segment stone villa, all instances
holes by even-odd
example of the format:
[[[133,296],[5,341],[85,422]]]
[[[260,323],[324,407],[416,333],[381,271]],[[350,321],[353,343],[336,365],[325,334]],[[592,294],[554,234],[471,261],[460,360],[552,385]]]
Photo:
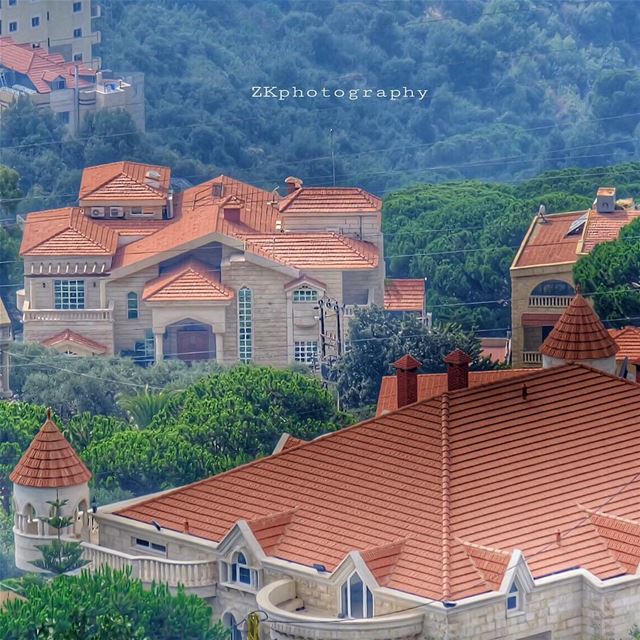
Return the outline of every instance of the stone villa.
[[[83,541],[86,556],[94,565],[129,566],[142,581],[181,585],[205,598],[236,640],[246,637],[243,622],[251,611],[260,610],[263,640],[620,640],[640,619],[640,482],[638,478],[640,391],[638,384],[611,375],[617,347],[586,301],[577,295],[542,346],[543,368],[470,386],[467,355],[458,350],[447,358],[448,372],[436,395],[418,401],[416,362],[408,355],[397,363],[397,409],[307,443],[284,434],[273,455],[190,485],[89,511],[88,470],[49,418],[10,476],[14,486],[16,564],[27,569],[38,545],[54,535],[38,517],[56,491],[69,498],[68,513],[75,521],[67,534]]]
[[[617,238],[620,231],[624,226],[640,215],[640,205],[635,205],[632,199],[616,200],[616,188],[603,187],[598,190],[592,206],[589,210],[549,214],[542,212],[535,217],[519,248],[511,267],[512,299],[512,363],[514,367],[540,367],[542,362],[539,347],[553,328],[556,322],[575,294],[573,275],[573,267],[580,257],[587,254],[599,243]]]
[[[148,361],[175,358],[282,365],[294,362],[313,364],[340,351],[348,323],[357,306],[376,304],[395,312],[424,313],[424,280],[385,281],[380,199],[361,189],[342,187],[305,187],[298,178],[287,178],[289,193],[283,197],[223,175],[176,194],[171,189],[171,169],[128,162],[120,162],[84,169],[77,206],[29,214],[20,251],[25,263],[25,288],[18,293],[18,306],[23,314],[25,341],[35,341],[73,355],[122,354]]]

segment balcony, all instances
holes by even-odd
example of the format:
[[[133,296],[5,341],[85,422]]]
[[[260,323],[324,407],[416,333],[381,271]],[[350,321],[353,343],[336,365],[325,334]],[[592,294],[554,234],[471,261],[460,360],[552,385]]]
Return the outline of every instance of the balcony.
[[[295,581],[291,579],[282,579],[267,585],[258,592],[256,598],[259,609],[268,615],[271,638],[303,638],[307,640],[353,640],[353,638],[367,638],[367,640],[412,640],[423,633],[424,619],[423,613],[419,610],[364,619],[345,619],[328,616],[328,612],[305,607],[303,601],[296,597],[296,588]]]
[[[529,307],[540,308],[564,309],[570,304],[573,299],[573,296],[558,295],[531,295],[529,298]]]
[[[542,355],[537,351],[523,351],[522,354],[522,365],[525,367],[529,367],[533,368],[542,366]]]
[[[102,16],[101,5],[93,3],[92,2],[91,9],[91,17],[92,19],[99,18]]]
[[[160,557],[140,556],[135,556],[85,542],[82,545],[84,549],[84,559],[89,560],[94,568],[105,564],[115,570],[122,570],[127,567],[132,567],[132,577],[139,579],[145,583],[162,583],[174,588],[182,584],[186,589],[197,590],[198,594],[203,596],[214,595],[216,582],[217,569],[215,560],[193,561],[177,561]]]
[[[100,309],[30,309],[27,301],[23,302],[23,322],[62,322],[66,323],[84,321],[94,322],[105,321],[110,323],[113,322],[113,302],[108,308]]]

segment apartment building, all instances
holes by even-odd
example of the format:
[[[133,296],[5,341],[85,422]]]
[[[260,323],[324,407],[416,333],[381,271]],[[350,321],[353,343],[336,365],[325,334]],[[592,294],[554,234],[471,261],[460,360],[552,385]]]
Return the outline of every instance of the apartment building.
[[[121,354],[149,361],[166,358],[199,359],[281,365],[296,362],[312,365],[339,353],[356,306],[385,305],[385,287],[392,292],[393,310],[420,313],[424,306],[424,281],[412,281],[409,289],[397,288],[394,280],[385,280],[381,223],[381,200],[361,189],[345,187],[305,187],[299,179],[288,178],[289,193],[283,197],[223,175],[179,193],[172,192],[170,168],[122,162],[85,169],[77,206],[29,214],[20,251],[25,263],[25,288],[19,294],[19,306],[23,314],[25,341],[35,341],[76,355]],[[409,291],[405,301],[398,291]]]
[[[397,406],[388,413],[308,442],[284,434],[272,455],[187,486],[88,511],[90,473],[49,417],[13,472],[16,563],[25,570],[39,554],[37,547],[56,535],[40,517],[56,494],[69,500],[63,509],[73,520],[65,535],[82,542],[91,566],[131,567],[134,577],[184,588],[205,598],[236,640],[245,637],[247,614],[260,610],[262,640],[283,640],[620,640],[640,621],[640,541],[638,459],[640,436],[633,418],[640,414],[639,384],[610,375],[617,346],[582,296],[577,296],[543,345],[543,368],[518,374],[513,371],[476,386],[469,385],[468,356],[459,350],[447,357],[448,372],[436,395],[418,399],[415,361],[407,355],[397,364]]]
[[[616,188],[605,187],[598,189],[593,205],[588,210],[549,214],[542,212],[535,217],[519,248],[510,270],[512,290],[512,363],[514,367],[541,367],[542,359],[539,348],[575,294],[573,267],[580,257],[587,254],[599,243],[617,238],[621,228],[640,215],[640,208],[630,199],[616,201]]]
[[[123,109],[129,113],[137,128],[145,131],[144,73],[116,74],[109,71],[98,71],[82,63],[67,63],[60,54],[54,54],[42,48],[33,48],[28,44],[17,44],[11,36],[0,37],[0,111],[7,108],[19,97],[26,97],[38,107],[51,109],[72,135],[77,132],[87,114],[106,109]]]
[[[9,384],[10,378],[10,369],[9,346],[12,340],[11,325],[11,321],[3,301],[0,297],[0,399],[6,398],[12,396]]]
[[[94,20],[102,15],[100,6],[91,0],[0,0],[0,36],[10,36],[14,42],[45,50],[52,54],[58,54],[66,61],[83,63],[95,69],[100,69],[100,59],[93,55],[93,45],[99,43],[101,36],[100,32],[94,29]]]

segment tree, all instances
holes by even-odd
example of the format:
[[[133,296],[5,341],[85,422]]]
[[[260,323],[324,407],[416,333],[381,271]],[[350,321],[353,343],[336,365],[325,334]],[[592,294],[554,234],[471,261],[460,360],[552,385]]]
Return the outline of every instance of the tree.
[[[27,581],[23,588],[25,599],[7,602],[0,611],[0,636],[5,640],[25,640],[29,638],[45,638],[61,640],[178,640],[185,638],[192,640],[226,640],[229,632],[220,625],[212,625],[210,608],[198,596],[186,595],[181,586],[173,596],[166,585],[153,584],[146,589],[140,580],[132,579],[130,570],[119,572],[103,566],[93,572],[85,570],[78,576],[62,576],[46,582]]]
[[[150,393],[147,387],[144,392],[134,395],[121,397],[118,401],[119,406],[125,411],[128,416],[130,421],[136,428],[141,429],[146,428],[152,421],[155,415],[165,408],[169,403],[176,390],[170,391],[162,391],[155,393]]]
[[[337,385],[341,400],[347,408],[355,408],[376,403],[383,375],[393,374],[391,364],[405,354],[410,354],[422,362],[421,372],[439,372],[445,370],[444,357],[458,347],[470,355],[475,363],[479,363],[479,342],[475,336],[462,330],[457,324],[436,325],[431,332],[414,316],[398,317],[375,306],[357,311],[349,329],[349,348],[336,364]]]
[[[574,279],[585,294],[593,297],[595,310],[602,320],[606,320],[617,326],[628,324],[640,324],[640,247],[640,219],[636,219],[621,230],[618,239],[597,245],[590,253],[580,258],[574,267]]]
[[[57,496],[56,500],[46,502],[51,506],[51,514],[42,520],[56,530],[57,538],[47,545],[36,545],[42,554],[42,558],[31,562],[35,566],[55,575],[61,575],[77,569],[89,563],[82,559],[83,549],[79,542],[62,540],[62,531],[73,525],[73,517],[62,515],[62,510],[68,503],[68,499],[60,500]]]
[[[8,167],[0,165],[0,218],[12,217],[15,212],[18,200],[21,196],[21,192],[19,188],[19,183],[20,177],[17,171]]]

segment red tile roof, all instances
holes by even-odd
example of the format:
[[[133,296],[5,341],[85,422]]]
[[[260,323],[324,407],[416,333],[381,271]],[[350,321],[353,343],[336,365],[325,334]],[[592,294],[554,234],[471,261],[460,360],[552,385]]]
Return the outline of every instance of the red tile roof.
[[[608,331],[615,341],[619,348],[616,358],[621,359],[628,358],[631,362],[640,359],[640,327],[630,326],[620,329],[609,329]]]
[[[448,382],[446,373],[433,373],[429,374],[418,374],[418,401],[425,400],[442,394],[447,390]],[[499,369],[501,370],[469,371],[469,387],[474,387],[529,374],[532,369]],[[395,375],[383,376],[378,398],[376,415],[380,415],[397,409],[397,379]]]
[[[288,214],[316,214],[351,215],[364,213],[369,214],[379,214],[382,207],[382,200],[360,188],[348,187],[302,187],[280,200],[279,205],[279,211]]]
[[[66,87],[71,88],[75,86],[74,63],[67,62],[60,54],[50,54],[44,49],[32,47],[30,43],[18,44],[10,37],[0,37],[0,65],[27,77],[39,94],[48,94],[53,90],[51,83],[60,78],[65,79]],[[96,71],[80,63],[78,70],[78,87],[85,88],[93,86]],[[21,82],[18,77],[18,84],[28,85],[28,82]]]
[[[92,475],[48,414],[47,419],[14,469],[8,477],[12,482],[19,485],[38,488],[58,488],[83,484],[89,481]]]
[[[305,233],[252,234],[243,236],[248,250],[286,265],[301,269],[370,269],[378,266],[379,254],[378,248],[370,243],[350,238],[330,232],[309,232]]]
[[[108,350],[106,346],[69,329],[65,329],[65,330],[45,339],[40,341],[41,344],[48,347],[54,347],[66,343],[73,345],[78,345],[89,350],[95,354],[104,354]]]
[[[503,363],[507,360],[510,346],[510,342],[509,338],[504,337],[486,337],[480,339],[481,350],[480,355],[487,358],[496,363]]]
[[[425,279],[385,279],[384,298],[384,309],[390,311],[424,311],[425,289]]]
[[[387,587],[429,598],[457,600],[494,589],[501,570],[504,576],[504,555],[521,549],[535,578],[579,566],[603,580],[625,572],[618,555],[586,517],[584,509],[598,510],[606,503],[607,514],[637,522],[640,514],[640,482],[637,477],[640,432],[631,416],[640,414],[639,385],[578,364],[534,371],[526,377],[528,393],[523,397],[521,379],[511,379],[442,395],[356,425],[199,482],[124,507],[116,515],[148,523],[155,519],[164,528],[181,531],[186,518],[192,535],[220,542],[240,518],[250,522],[280,515],[276,537],[277,557],[308,566],[320,562],[333,571],[352,550],[366,551],[404,541],[401,549],[382,572]],[[555,542],[558,528],[563,533],[560,546]],[[631,556],[637,551],[631,542],[626,548]]]
[[[83,169],[79,195],[80,199],[98,200],[116,204],[118,200],[166,201],[170,185],[171,170],[167,167],[130,162],[116,162]],[[161,177],[153,184],[148,184],[149,180],[145,175],[149,172],[156,172]]]
[[[606,358],[615,355],[619,348],[589,304],[581,294],[577,294],[555,325],[553,329],[543,343],[539,350],[543,355],[566,361],[592,360]]]
[[[61,209],[32,213],[27,216],[20,252],[21,256],[109,256],[115,254],[118,242],[118,234],[104,222],[99,222],[90,218],[83,213],[82,209],[69,207]]]
[[[148,282],[143,291],[143,300],[150,302],[163,301],[231,301],[234,297],[234,291],[221,284],[218,274],[205,264],[195,259],[189,259],[176,266],[166,273]]]
[[[566,235],[571,225],[588,212],[583,211],[546,215],[545,221],[536,216],[529,234],[524,239],[513,267],[526,267],[547,264],[554,264],[572,262],[577,261],[577,252],[581,238],[581,233]]]
[[[610,213],[598,213],[593,210],[590,211],[586,224],[584,234],[584,239],[582,249],[582,253],[588,253],[598,244],[605,241],[609,241],[617,238],[622,227],[628,224],[640,215],[640,210],[630,209],[616,210]]]

